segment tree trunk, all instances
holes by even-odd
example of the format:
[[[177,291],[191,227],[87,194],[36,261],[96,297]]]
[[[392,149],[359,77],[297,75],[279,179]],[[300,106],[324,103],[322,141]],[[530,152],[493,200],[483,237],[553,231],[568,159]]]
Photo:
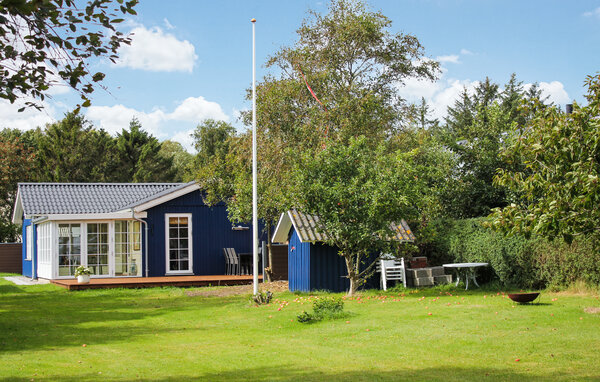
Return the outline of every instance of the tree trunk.
[[[353,296],[356,292],[358,288],[359,284],[359,275],[356,271],[354,262],[351,254],[342,254],[345,260],[347,268],[348,274],[348,278],[350,282],[350,287],[347,296]]]

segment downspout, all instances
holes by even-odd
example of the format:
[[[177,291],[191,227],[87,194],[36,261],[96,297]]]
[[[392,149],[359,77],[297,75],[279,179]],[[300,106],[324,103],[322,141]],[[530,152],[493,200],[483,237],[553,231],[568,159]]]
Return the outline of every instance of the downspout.
[[[32,269],[31,280],[37,280],[37,270],[36,266],[37,260],[37,254],[38,250],[37,245],[37,234],[36,225],[48,219],[44,216],[40,217],[31,220],[32,232],[32,238],[27,238],[31,240],[35,240],[31,243],[32,249],[32,257],[31,261]]]
[[[148,226],[147,222],[141,219],[136,218],[134,208],[131,208],[132,216],[133,219],[143,224],[145,228],[144,239],[144,251],[145,273],[145,277],[148,277],[149,272],[148,257]]]

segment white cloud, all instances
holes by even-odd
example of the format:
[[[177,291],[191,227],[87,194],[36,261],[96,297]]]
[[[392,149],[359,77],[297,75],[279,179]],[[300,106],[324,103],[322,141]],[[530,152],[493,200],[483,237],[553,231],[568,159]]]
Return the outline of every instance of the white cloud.
[[[209,101],[200,96],[201,97],[190,97],[184,100],[169,116],[169,119],[189,121],[194,121],[198,122],[205,119],[210,118],[212,119],[228,121],[229,117],[225,114],[218,103]]]
[[[583,16],[588,17],[594,17],[600,18],[600,7],[597,8],[591,11],[586,11],[588,12],[583,13]]]
[[[168,30],[172,30],[175,29],[175,26],[172,25],[167,18],[164,18],[163,23],[164,21],[165,26]]]
[[[462,50],[461,48],[460,54],[463,55],[472,55],[476,54],[471,51],[463,48]]]
[[[195,126],[203,120],[210,119],[229,121],[229,117],[216,102],[208,101],[203,97],[189,97],[176,106],[172,112],[157,108],[149,112],[141,111],[121,105],[107,106],[90,106],[86,112],[86,117],[99,127],[114,135],[120,132],[124,128],[128,128],[130,121],[134,118],[138,119],[144,129],[160,139],[172,139],[180,143],[189,151],[193,150],[192,145],[192,140],[189,135]]]
[[[47,123],[51,123],[55,121],[56,109],[46,102],[40,102],[44,107],[44,109],[40,111],[34,108],[27,108],[22,112],[18,112],[18,109],[24,106],[26,100],[19,100],[12,104],[9,101],[1,99],[0,102],[0,129],[7,128],[16,128],[22,130],[29,130],[38,127],[44,127]],[[33,101],[37,103],[41,101]]]
[[[130,121],[134,118],[138,119],[141,124],[143,129],[160,138],[163,138],[167,135],[161,132],[161,124],[166,118],[165,113],[161,110],[156,110],[148,113],[130,108],[123,105],[116,105],[112,106],[92,106],[87,109],[85,117],[94,122],[97,127],[101,128],[114,135],[121,132],[123,128],[128,128]]]
[[[459,55],[443,55],[445,56],[440,56],[436,57],[436,60],[442,63],[453,63],[458,64],[460,63],[459,59]]]
[[[470,94],[474,91],[472,90],[480,83],[477,81],[450,79],[445,79],[442,77],[438,82],[422,81],[411,79],[407,80],[405,86],[399,88],[400,95],[410,102],[416,103],[420,102],[422,96],[431,108],[431,113],[432,117],[440,119],[442,121],[447,114],[447,110],[448,106],[452,106],[462,92],[465,87]]]
[[[571,99],[565,89],[563,84],[558,81],[553,81],[549,83],[545,82],[540,82],[539,86],[542,91],[544,96],[549,96],[548,101],[552,102],[558,105],[563,105],[571,102]]]
[[[150,71],[162,71],[171,72],[175,71],[192,72],[196,61],[198,57],[195,53],[195,48],[188,40],[180,41],[172,34],[163,32],[162,28],[156,27],[148,29],[143,26],[137,26],[131,30],[132,37],[131,45],[124,45],[120,48],[118,53],[120,58],[115,65],[119,67],[127,67]]]

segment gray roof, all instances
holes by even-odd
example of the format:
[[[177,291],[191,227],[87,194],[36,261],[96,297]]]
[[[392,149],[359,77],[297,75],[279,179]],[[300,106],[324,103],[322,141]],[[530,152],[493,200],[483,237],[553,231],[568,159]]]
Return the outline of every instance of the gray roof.
[[[320,242],[328,240],[328,234],[322,230],[321,224],[319,222],[319,218],[320,217],[302,213],[293,208],[288,214],[292,220],[293,224],[302,242]],[[405,220],[401,219],[400,223],[391,223],[390,227],[396,234],[390,239],[403,242],[406,241],[414,241],[415,237]]]
[[[27,215],[68,214],[104,213],[116,212],[139,204],[193,183],[19,183],[19,190],[23,211]]]

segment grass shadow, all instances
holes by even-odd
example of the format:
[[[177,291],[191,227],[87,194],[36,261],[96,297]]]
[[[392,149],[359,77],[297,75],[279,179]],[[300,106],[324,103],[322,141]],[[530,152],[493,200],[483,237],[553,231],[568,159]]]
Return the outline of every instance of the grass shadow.
[[[342,372],[331,372],[316,370],[309,368],[300,368],[287,365],[282,365],[272,368],[242,368],[210,373],[204,373],[200,371],[196,374],[192,374],[164,377],[154,377],[146,375],[141,371],[137,377],[111,376],[106,374],[90,373],[71,376],[66,375],[36,376],[35,381],[50,381],[77,382],[89,380],[95,380],[129,382],[137,381],[160,382],[172,382],[204,380],[209,381],[238,381],[242,382],[261,381],[275,381],[279,382],[298,381],[403,381],[407,380],[430,381],[463,381],[483,379],[487,381],[523,381],[571,380],[572,375],[561,373],[543,374],[536,376],[507,367],[503,368],[463,368],[454,366],[440,367],[412,368],[400,365],[395,370],[375,370],[365,365],[365,370]],[[21,382],[30,381],[30,378],[12,378],[8,379],[0,378],[0,381],[8,381]]]

